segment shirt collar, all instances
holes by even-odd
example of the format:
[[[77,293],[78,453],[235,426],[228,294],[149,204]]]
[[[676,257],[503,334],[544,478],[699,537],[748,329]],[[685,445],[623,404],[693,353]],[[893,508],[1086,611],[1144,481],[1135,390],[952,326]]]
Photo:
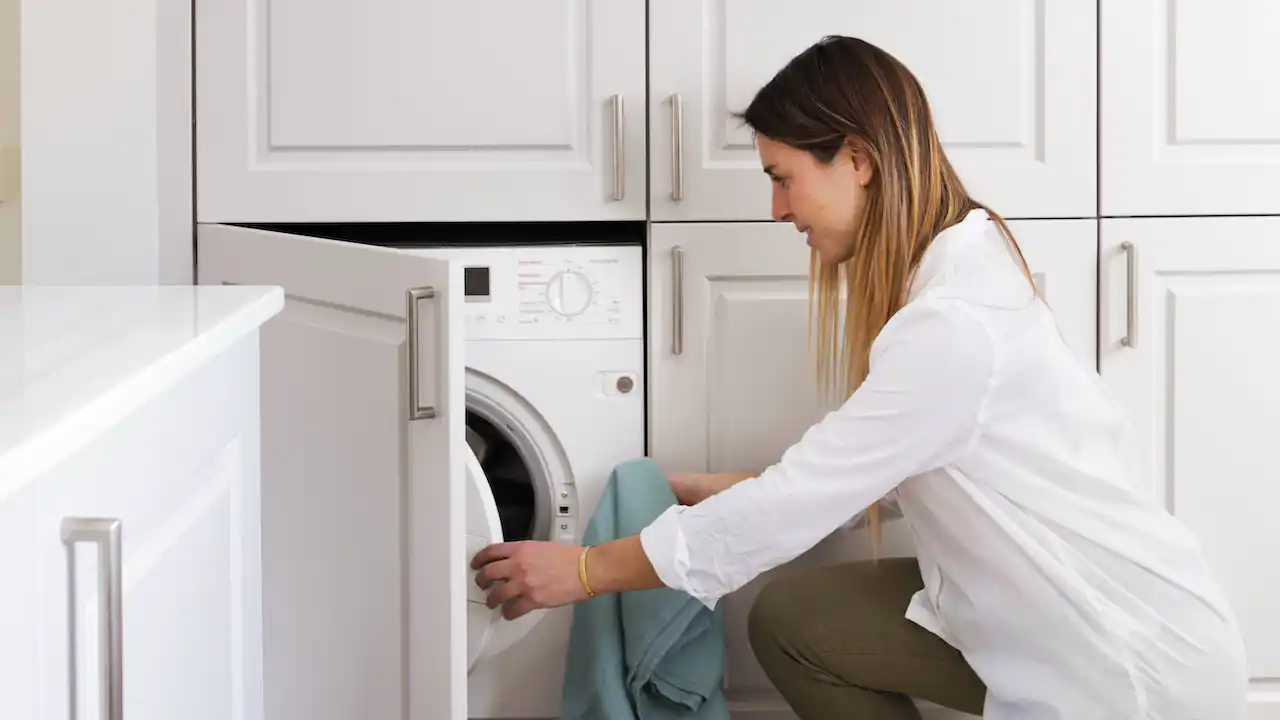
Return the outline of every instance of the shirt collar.
[[[980,238],[987,229],[989,217],[981,207],[970,211],[962,221],[945,229],[937,235],[926,250],[909,286],[907,302],[912,301],[929,288],[945,280],[949,274],[951,267],[951,259],[957,250],[968,244],[973,239]]]

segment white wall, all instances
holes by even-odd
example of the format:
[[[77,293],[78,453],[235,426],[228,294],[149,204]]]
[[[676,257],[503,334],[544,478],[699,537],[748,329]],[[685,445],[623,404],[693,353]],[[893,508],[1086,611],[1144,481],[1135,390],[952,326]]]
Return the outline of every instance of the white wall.
[[[32,284],[131,284],[188,283],[192,282],[190,3],[171,0],[121,0],[81,3],[21,0],[22,238],[22,282]]]
[[[21,0],[0,0],[0,285],[19,283],[21,275],[21,234],[19,153],[19,12]]]
[[[157,121],[159,156],[159,231],[157,266],[158,282],[162,284],[193,284],[194,268],[193,107],[193,2],[185,0],[155,0],[160,6],[157,21]]]

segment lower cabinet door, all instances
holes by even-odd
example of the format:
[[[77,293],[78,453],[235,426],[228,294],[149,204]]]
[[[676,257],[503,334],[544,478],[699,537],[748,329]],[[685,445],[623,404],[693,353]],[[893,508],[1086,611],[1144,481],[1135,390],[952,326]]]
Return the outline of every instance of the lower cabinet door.
[[[261,613],[257,346],[252,335],[224,354],[146,404],[38,480],[36,521],[38,684],[40,718],[86,717],[139,720],[258,720],[262,718]]]
[[[1275,453],[1276,430],[1280,425],[1280,217],[1194,218],[1103,219],[1101,241],[1101,374],[1132,420],[1139,448],[1138,460],[1152,498],[1166,506],[1198,535],[1211,568],[1223,584],[1242,627],[1251,679],[1250,717],[1280,718],[1280,698],[1274,691],[1280,670],[1280,587],[1271,581],[1280,544],[1275,517],[1280,504],[1280,456]]]
[[[669,472],[758,472],[776,461],[830,406],[819,391],[815,361],[808,338],[810,253],[803,236],[786,223],[675,223],[655,225],[652,229],[649,274],[650,454]],[[1022,220],[1009,223],[1037,283],[1055,312],[1064,336],[1085,367],[1096,369],[1096,314],[1097,222],[1092,220]],[[761,586],[788,568],[780,568],[756,580],[724,600],[728,637],[726,681],[728,696],[746,718],[774,717],[785,709],[752,654],[746,635],[746,615]],[[873,544],[869,531],[853,522],[792,563],[790,567],[871,558]],[[914,555],[910,529],[892,517],[883,525],[881,555]]]

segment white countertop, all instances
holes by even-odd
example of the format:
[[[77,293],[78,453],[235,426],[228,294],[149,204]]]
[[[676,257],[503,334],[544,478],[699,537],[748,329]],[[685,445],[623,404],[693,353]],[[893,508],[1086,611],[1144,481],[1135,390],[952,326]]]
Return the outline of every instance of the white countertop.
[[[0,500],[79,448],[205,360],[221,352],[279,312],[283,305],[283,291],[275,287],[219,286],[68,287],[0,286]]]

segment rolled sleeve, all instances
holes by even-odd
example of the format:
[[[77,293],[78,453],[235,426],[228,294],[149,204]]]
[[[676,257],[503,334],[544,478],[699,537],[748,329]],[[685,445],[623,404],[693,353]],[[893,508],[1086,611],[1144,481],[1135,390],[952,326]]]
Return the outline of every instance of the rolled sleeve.
[[[719,594],[714,590],[710,593],[702,593],[689,582],[689,553],[687,543],[681,527],[680,515],[689,508],[685,506],[674,506],[669,508],[642,530],[640,536],[641,544],[659,579],[667,586],[682,590],[702,602],[710,609],[714,609],[719,599]]]
[[[871,368],[866,380],[848,400],[817,422],[766,471],[690,507],[671,507],[641,532],[641,543],[659,578],[669,587],[680,589],[711,607],[721,598],[766,571],[796,558],[910,477],[950,463],[968,451],[978,432],[979,415],[995,369],[993,344],[985,326],[957,301],[919,300],[900,311],[884,328],[872,349]]]

